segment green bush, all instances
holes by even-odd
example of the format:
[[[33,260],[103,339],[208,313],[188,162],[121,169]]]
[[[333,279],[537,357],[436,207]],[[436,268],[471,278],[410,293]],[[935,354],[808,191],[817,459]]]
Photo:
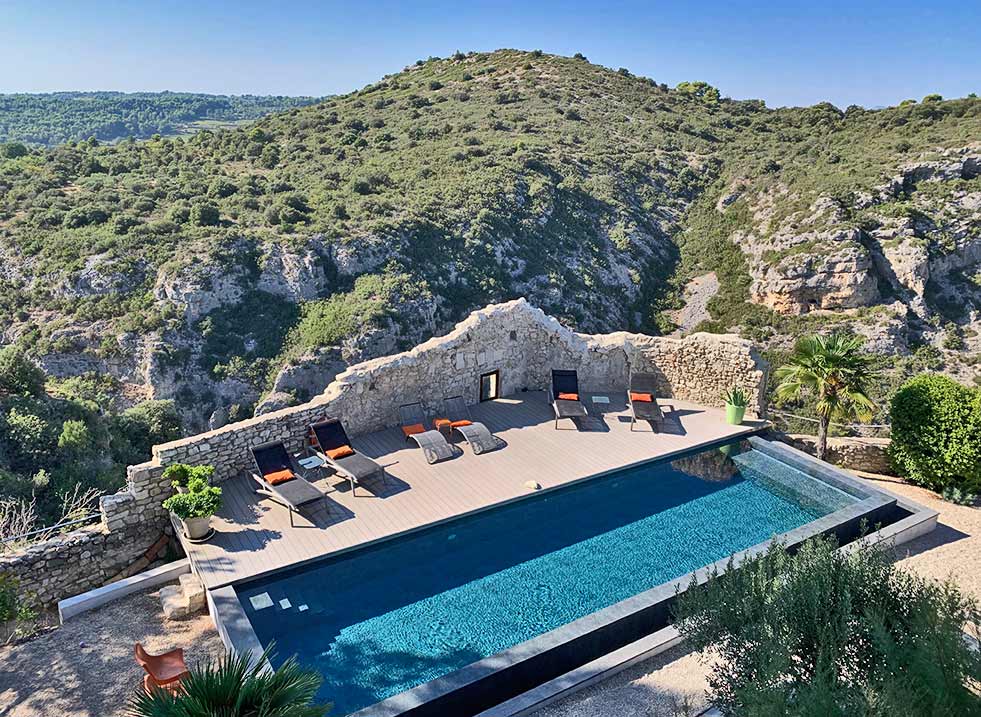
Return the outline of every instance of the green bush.
[[[93,442],[92,437],[88,427],[84,421],[78,420],[68,420],[63,423],[61,432],[58,439],[58,448],[72,455],[80,455],[91,449]]]
[[[720,574],[713,570],[705,584],[692,586],[678,598],[676,625],[690,647],[713,655],[713,666],[708,679],[710,700],[725,714],[743,717],[866,717],[890,715],[929,717],[936,715],[981,714],[981,698],[974,687],[981,676],[981,656],[968,644],[967,635],[977,636],[978,605],[951,583],[939,584],[898,568],[885,552],[876,548],[844,554],[833,539],[814,539],[792,556],[776,543],[770,550]]]
[[[45,376],[44,371],[26,355],[22,348],[12,345],[0,350],[0,393],[19,395],[39,396],[44,392]]]
[[[163,472],[162,476],[164,480],[169,482],[174,487],[180,486],[185,488],[193,480],[202,480],[207,483],[210,482],[215,470],[213,466],[207,465],[192,466],[187,464],[179,463],[168,466]]]
[[[890,401],[891,437],[890,455],[897,471],[913,482],[940,491],[948,487],[955,487],[964,492],[977,493],[981,488],[981,390],[968,388],[943,375],[937,374],[923,374],[910,380],[899,389]]]
[[[173,692],[161,689],[148,692],[140,690],[131,698],[127,713],[133,717],[249,717],[325,717],[331,706],[313,704],[324,678],[316,671],[301,667],[295,657],[289,658],[274,670],[265,669],[265,665],[272,656],[268,649],[258,660],[248,654],[229,654],[212,663],[194,666],[187,677],[181,681],[181,690]]]
[[[213,515],[220,509],[222,491],[220,487],[210,486],[202,477],[194,477],[189,480],[185,492],[175,494],[163,501],[163,507],[172,512],[182,520],[209,517]]]

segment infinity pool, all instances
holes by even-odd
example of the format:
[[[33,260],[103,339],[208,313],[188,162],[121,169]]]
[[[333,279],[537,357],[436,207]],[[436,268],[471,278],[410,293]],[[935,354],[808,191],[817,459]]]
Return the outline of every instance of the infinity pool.
[[[670,461],[646,464],[531,497],[419,532],[236,587],[237,594],[262,645],[275,641],[276,665],[292,654],[324,676],[321,699],[334,702],[333,716],[345,715],[494,654],[856,502],[856,498],[741,443],[733,443]]]

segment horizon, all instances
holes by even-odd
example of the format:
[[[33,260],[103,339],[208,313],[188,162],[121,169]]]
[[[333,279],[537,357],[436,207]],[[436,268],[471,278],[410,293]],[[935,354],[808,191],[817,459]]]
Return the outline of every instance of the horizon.
[[[981,56],[964,51],[981,16],[981,8],[964,8],[948,2],[926,7],[911,3],[869,2],[859,9],[843,4],[788,9],[769,1],[750,8],[735,8],[715,0],[702,4],[702,14],[713,22],[696,22],[685,8],[625,2],[605,8],[569,7],[553,0],[531,8],[478,2],[461,8],[430,1],[411,8],[386,1],[358,7],[356,11],[336,2],[318,4],[305,0],[271,8],[252,1],[234,5],[222,2],[191,3],[181,0],[167,7],[133,7],[104,0],[78,4],[54,0],[43,15],[21,0],[5,1],[9,41],[0,48],[0,94],[48,94],[60,92],[153,92],[324,97],[352,92],[428,57],[511,48],[567,56],[582,52],[592,63],[615,69],[621,67],[673,87],[683,81],[705,80],[733,99],[763,99],[768,107],[809,106],[822,102],[877,108],[939,92],[944,98],[963,97],[979,90]]]

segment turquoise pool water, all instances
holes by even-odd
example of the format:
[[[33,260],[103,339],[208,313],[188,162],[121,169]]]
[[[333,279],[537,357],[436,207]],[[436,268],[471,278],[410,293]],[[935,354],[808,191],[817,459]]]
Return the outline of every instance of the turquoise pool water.
[[[261,643],[276,642],[276,664],[292,654],[325,676],[321,699],[334,702],[333,716],[344,715],[455,670],[803,524],[857,500],[743,444],[731,444],[671,461],[644,465],[537,496],[421,532],[238,587],[237,592]]]

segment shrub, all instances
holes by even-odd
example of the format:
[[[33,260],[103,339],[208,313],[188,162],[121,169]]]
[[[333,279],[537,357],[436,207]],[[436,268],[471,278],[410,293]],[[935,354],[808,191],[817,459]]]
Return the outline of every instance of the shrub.
[[[174,487],[180,486],[185,488],[193,480],[202,480],[209,483],[214,473],[215,468],[211,465],[205,465],[193,466],[181,463],[177,463],[169,466],[164,470],[162,476],[164,480],[169,482]]]
[[[981,699],[972,686],[981,674],[981,657],[966,641],[964,630],[977,635],[978,605],[960,593],[953,583],[939,584],[898,568],[883,551],[873,548],[844,554],[832,539],[813,539],[792,556],[779,544],[720,576],[715,570],[704,585],[693,585],[678,598],[678,629],[694,650],[709,650],[718,657],[709,676],[710,698],[724,714],[761,716],[874,715],[904,715],[908,717],[980,713]]]
[[[153,445],[176,439],[181,436],[181,424],[173,401],[169,400],[144,401],[112,418],[113,442],[113,456],[120,463],[134,463],[145,459],[149,456]]]
[[[198,226],[215,226],[219,224],[220,218],[219,210],[215,205],[208,203],[203,203],[192,206],[189,213],[189,218],[192,223]]]
[[[73,455],[80,455],[87,451],[92,445],[92,437],[88,427],[84,421],[78,420],[67,420],[63,423],[61,432],[58,439],[58,448],[61,450]]]
[[[981,390],[968,388],[941,374],[923,374],[910,380],[899,389],[890,401],[891,437],[890,455],[898,472],[913,482],[940,491],[948,487],[955,487],[964,492],[977,493],[981,488]]]
[[[209,517],[213,515],[220,509],[222,491],[220,487],[210,485],[200,477],[190,478],[186,488],[186,492],[175,494],[163,501],[163,507],[172,512],[182,520]]]
[[[12,345],[0,350],[0,393],[6,393],[16,395],[24,395],[39,396],[44,393],[45,377],[43,370],[28,357],[21,347]]]
[[[318,672],[302,668],[295,658],[289,658],[274,671],[263,668],[271,654],[268,650],[257,661],[249,654],[238,655],[229,654],[210,664],[194,667],[181,682],[182,690],[174,692],[167,690],[138,691],[130,701],[128,714],[138,717],[211,717],[218,714],[227,717],[240,717],[264,715],[279,717],[322,717],[328,713],[330,705],[315,705],[314,701],[323,680]]]

